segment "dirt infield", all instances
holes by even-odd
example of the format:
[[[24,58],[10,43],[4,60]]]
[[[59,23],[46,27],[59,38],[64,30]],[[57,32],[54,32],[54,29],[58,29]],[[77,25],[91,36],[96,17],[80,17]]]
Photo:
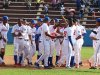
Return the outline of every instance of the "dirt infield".
[[[2,66],[7,68],[17,68],[17,67],[14,66],[14,60],[13,60],[13,56],[5,56],[5,60],[4,59],[6,66]],[[79,67],[83,69],[88,69],[89,68],[89,64],[87,60],[83,60],[83,66]],[[30,66],[26,66],[21,68],[30,68],[31,69],[31,68],[34,68],[32,66],[31,67]],[[35,57],[33,57],[33,64],[36,61],[36,56]],[[55,67],[55,69],[59,69],[60,68],[60,69],[65,67]],[[53,62],[55,62],[54,60],[56,59],[54,58]],[[18,68],[19,68],[19,67]]]

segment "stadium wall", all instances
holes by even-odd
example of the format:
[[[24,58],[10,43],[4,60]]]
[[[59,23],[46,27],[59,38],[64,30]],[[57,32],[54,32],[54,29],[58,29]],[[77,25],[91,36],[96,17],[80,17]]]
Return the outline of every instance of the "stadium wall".
[[[87,32],[84,38],[84,46],[92,46],[92,41],[89,37],[91,30],[87,30]],[[12,28],[10,28],[8,34],[8,44],[12,44],[13,42],[13,38],[11,32]]]

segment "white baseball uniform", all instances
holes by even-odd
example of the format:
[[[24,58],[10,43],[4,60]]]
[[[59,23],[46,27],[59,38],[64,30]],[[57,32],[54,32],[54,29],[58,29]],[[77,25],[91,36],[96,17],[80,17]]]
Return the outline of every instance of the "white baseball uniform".
[[[74,43],[75,58],[75,62],[78,66],[76,67],[79,67],[80,57],[80,48],[79,50],[80,46],[79,45],[80,41],[79,40],[81,39],[76,40],[77,37],[81,35],[82,36],[80,27],[77,25],[78,26],[73,26],[74,30],[74,35],[73,33],[74,39],[75,40],[77,41]]]
[[[43,53],[44,48],[43,44],[42,40],[43,42],[42,36],[40,36],[39,39],[39,49],[38,54],[40,57]],[[40,27],[42,27],[41,25],[38,29],[38,32],[36,33],[41,34],[42,28]]]
[[[96,66],[100,65],[100,55],[99,57],[100,53],[100,25],[97,29],[97,33],[96,37],[98,40],[97,39],[96,50],[95,54],[96,53],[94,56],[94,66]]]
[[[16,48],[17,46],[16,50],[18,47],[18,63],[21,64],[22,63],[22,59],[21,61],[20,56],[22,58],[24,55],[24,38],[22,34],[23,32],[22,28],[21,27],[23,26],[18,26],[18,30],[17,28],[18,33],[16,31],[16,35],[17,34],[21,33],[20,37],[19,35],[18,38],[18,39],[16,43],[17,43],[17,44]],[[15,43],[15,45],[16,45],[16,44]]]
[[[19,49],[18,42],[18,36],[15,37],[14,35],[14,55],[18,55],[18,47]],[[13,33],[17,35],[18,35],[19,31],[19,27],[17,23],[16,25],[13,26],[11,34],[12,33]]]
[[[24,64],[25,57],[26,58],[30,59],[29,60],[29,63],[31,63],[32,59],[31,61],[30,54],[30,46],[31,48],[30,43],[29,35],[31,35],[31,27],[26,25],[22,25],[20,29],[21,30],[24,41],[24,51],[23,55],[24,53],[23,58],[22,64]]]
[[[57,62],[61,64],[65,61],[63,60],[66,60],[66,67],[70,67],[71,56],[72,52],[72,48],[68,38],[68,36],[71,36],[70,27],[66,27],[63,32],[64,36],[64,38],[62,46],[62,55],[59,61]]]
[[[80,52],[80,56],[79,54],[80,58],[79,61],[80,59],[80,63],[81,61],[81,50],[84,43],[84,38],[83,40],[84,36],[85,33],[86,35],[86,31],[84,26],[80,25],[79,26],[81,30],[81,34],[83,35],[80,39],[79,42],[81,43],[79,44],[80,48],[79,46]]]
[[[9,30],[9,24],[7,22],[5,26],[3,23],[0,23],[0,30],[2,37],[6,39],[6,43],[2,38],[0,41],[0,49],[3,48],[5,48],[8,38],[7,40],[7,34]]]
[[[62,49],[62,44],[60,43],[64,40],[61,38],[56,38],[55,41],[55,46],[56,52],[56,56],[60,56],[60,53]],[[59,28],[60,30],[59,31],[63,33],[64,28]],[[57,33],[55,34],[58,36],[61,34]]]
[[[50,57],[54,56],[53,55],[53,53],[55,48],[55,44],[54,39],[50,39]],[[56,29],[54,29],[54,25],[50,25],[49,27],[50,33],[52,36],[55,36],[56,32]]]
[[[96,61],[96,45],[97,45],[97,40],[93,40],[93,49],[94,49],[94,53],[93,56],[89,59],[89,62],[91,63],[91,66],[97,66],[95,65],[94,60]],[[96,35],[97,35],[97,28],[93,29],[93,31],[91,32],[90,37],[93,37],[96,38]],[[92,63],[93,62],[93,63]],[[94,63],[94,64],[93,63]]]
[[[32,58],[35,54],[36,50],[35,40],[36,28],[34,27],[32,28],[31,29],[32,34],[31,32],[32,38],[32,43],[29,56],[30,60],[30,62],[32,62]]]
[[[50,33],[49,28],[47,24],[45,23],[43,23],[41,27],[41,37],[43,41],[42,40],[44,48],[44,52],[41,56],[36,62],[37,63],[38,63],[44,59],[44,66],[48,66],[48,59],[50,52],[50,37],[46,36],[45,32],[46,34],[46,31],[49,35]]]
[[[14,57],[16,65],[18,62],[19,64],[19,54],[18,49],[19,51],[19,45],[18,40],[19,42],[18,36],[14,36],[14,42],[13,40],[14,46]],[[17,24],[13,26],[11,34],[12,33],[13,33],[17,35],[18,35],[19,31],[19,27],[20,28],[18,24]],[[16,57],[15,58],[15,56],[16,56]]]

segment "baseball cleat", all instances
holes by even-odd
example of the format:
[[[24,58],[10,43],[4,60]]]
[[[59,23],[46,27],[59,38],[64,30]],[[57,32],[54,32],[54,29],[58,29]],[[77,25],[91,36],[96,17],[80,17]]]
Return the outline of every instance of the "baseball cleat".
[[[35,68],[40,68],[39,64],[35,62],[34,65]]]
[[[91,67],[88,69],[98,69],[95,67]]]
[[[33,65],[31,61],[30,63],[27,64],[31,66],[32,65]]]
[[[55,67],[52,63],[52,65],[49,66],[53,68]]]
[[[52,68],[48,66],[44,66],[44,69],[52,69]]]
[[[79,65],[82,66],[83,66],[82,62],[80,62]]]
[[[66,69],[71,69],[71,67],[69,66],[67,66]]]

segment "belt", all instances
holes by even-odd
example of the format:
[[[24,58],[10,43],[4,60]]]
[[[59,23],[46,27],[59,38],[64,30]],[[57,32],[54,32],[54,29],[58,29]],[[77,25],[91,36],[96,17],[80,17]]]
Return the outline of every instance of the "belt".
[[[17,38],[20,39],[24,39],[22,38]]]
[[[40,44],[42,41],[39,41]]]
[[[24,39],[25,41],[29,41],[29,39]]]
[[[63,40],[67,40],[69,39],[65,39]]]

